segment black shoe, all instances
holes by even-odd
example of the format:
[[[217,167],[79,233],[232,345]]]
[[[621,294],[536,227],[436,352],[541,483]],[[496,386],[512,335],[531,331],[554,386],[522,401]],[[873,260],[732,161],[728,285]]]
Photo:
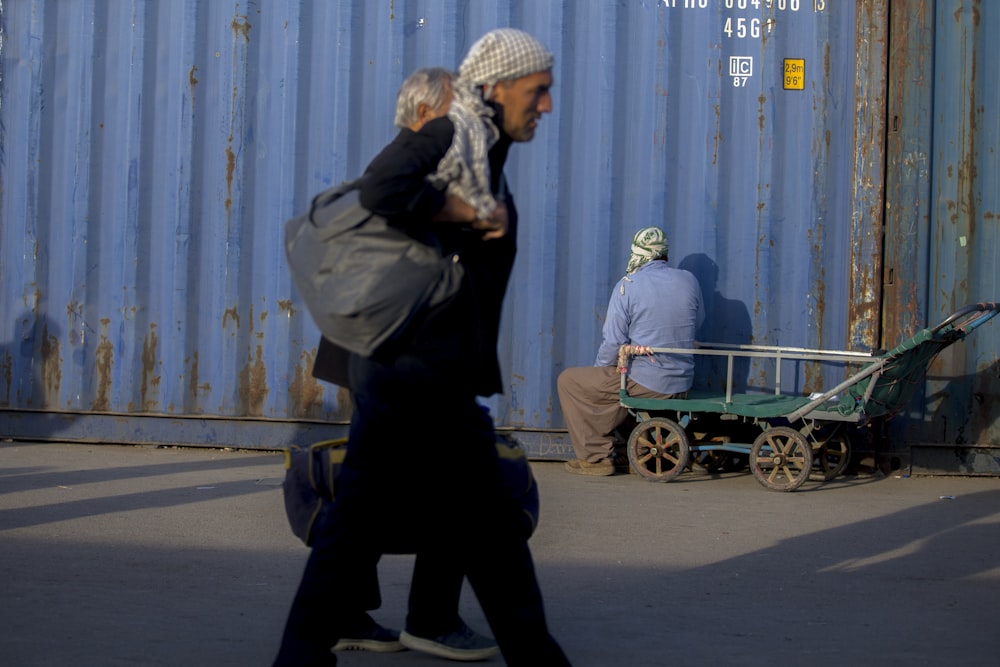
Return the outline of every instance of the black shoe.
[[[494,639],[476,633],[463,622],[458,630],[432,638],[418,637],[404,630],[400,635],[400,642],[407,648],[423,652],[440,657],[458,661],[473,661],[484,660],[498,654],[499,649]]]

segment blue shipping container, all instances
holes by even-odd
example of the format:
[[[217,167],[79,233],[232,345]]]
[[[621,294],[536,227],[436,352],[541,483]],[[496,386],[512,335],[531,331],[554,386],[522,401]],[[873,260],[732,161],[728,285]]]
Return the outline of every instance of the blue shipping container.
[[[507,390],[487,401],[500,426],[520,431],[536,456],[564,457],[569,451],[554,385],[563,367],[593,363],[609,293],[624,271],[632,235],[640,226],[661,225],[670,237],[671,262],[694,272],[702,284],[709,316],[702,340],[852,350],[893,343],[965,301],[998,300],[996,251],[998,78],[996,72],[998,8],[976,1],[883,3],[875,0],[644,0],[579,2],[498,0],[209,1],[8,0],[0,5],[0,307],[6,330],[0,337],[0,434],[25,438],[270,447],[342,432],[351,412],[346,391],[314,381],[310,373],[319,335],[289,281],[282,244],[282,225],[325,186],[355,176],[391,137],[395,93],[404,77],[418,66],[456,66],[475,38],[500,25],[535,33],[556,54],[554,112],[543,120],[534,141],[513,149],[507,172],[523,221],[500,343]],[[955,382],[965,442],[998,443],[990,405],[998,404],[997,337],[980,336],[960,357],[944,356],[901,437],[930,442],[954,442],[928,410],[938,382]],[[782,385],[806,393],[828,387],[843,371],[805,364],[788,369]],[[749,387],[774,386],[767,367],[752,366],[746,380]],[[719,376],[706,368],[698,382],[717,385]]]

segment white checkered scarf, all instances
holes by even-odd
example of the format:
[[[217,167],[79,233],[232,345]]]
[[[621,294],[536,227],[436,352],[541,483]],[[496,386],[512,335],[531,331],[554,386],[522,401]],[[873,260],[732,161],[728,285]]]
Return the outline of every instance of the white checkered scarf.
[[[459,79],[467,82],[473,86],[487,86],[486,97],[490,96],[491,89],[497,82],[515,79],[532,74],[552,69],[555,57],[533,36],[521,30],[510,28],[500,28],[487,33],[473,44],[459,68]]]
[[[437,171],[428,177],[428,181],[439,188],[447,187],[447,192],[460,198],[474,208],[478,219],[488,219],[496,209],[497,203],[490,191],[490,170],[488,160],[488,151],[499,138],[499,132],[492,119],[494,112],[483,101],[477,90],[459,78],[453,84],[454,96],[448,115],[454,126],[454,136],[450,147],[439,163]]]
[[[490,191],[490,174],[487,151],[499,140],[499,132],[493,120],[494,111],[483,102],[497,82],[515,79],[553,68],[554,57],[539,41],[529,34],[517,29],[503,28],[489,32],[474,43],[460,66],[458,79],[453,84],[454,98],[448,115],[455,127],[453,143],[439,164],[437,172],[427,179],[438,187],[447,186],[448,193],[459,197],[475,209],[479,219],[490,218],[497,204]]]

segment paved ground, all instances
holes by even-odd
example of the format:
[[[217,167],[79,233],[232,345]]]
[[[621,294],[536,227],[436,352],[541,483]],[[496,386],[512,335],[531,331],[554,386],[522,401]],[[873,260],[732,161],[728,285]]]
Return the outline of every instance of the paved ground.
[[[670,484],[651,484],[632,476],[585,478],[565,474],[557,461],[532,464],[542,490],[542,522],[532,542],[552,628],[576,667],[687,665],[998,665],[996,621],[1000,607],[1000,478],[898,477],[841,478],[785,494],[765,490],[749,474],[731,473],[715,478],[688,473]],[[307,551],[287,529],[281,500],[282,456],[260,452],[0,442],[0,664],[12,667],[51,665],[269,666]],[[385,603],[377,618],[399,627],[413,559],[395,555],[380,565]],[[346,654],[340,664],[350,667],[419,667],[446,663],[410,651],[392,655]],[[467,592],[463,613],[473,626],[486,631],[479,607]]]

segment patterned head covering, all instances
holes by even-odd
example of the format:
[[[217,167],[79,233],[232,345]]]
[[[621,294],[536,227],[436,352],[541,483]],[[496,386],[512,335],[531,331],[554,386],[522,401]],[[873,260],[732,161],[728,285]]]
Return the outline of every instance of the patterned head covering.
[[[459,68],[459,79],[473,86],[488,86],[487,95],[496,82],[514,79],[551,69],[554,63],[554,56],[533,36],[521,30],[510,28],[500,28],[487,33],[473,44]]]
[[[628,264],[626,275],[630,274],[651,260],[668,257],[668,244],[666,236],[662,229],[655,227],[647,227],[638,231],[633,238],[631,249],[631,254]]]

